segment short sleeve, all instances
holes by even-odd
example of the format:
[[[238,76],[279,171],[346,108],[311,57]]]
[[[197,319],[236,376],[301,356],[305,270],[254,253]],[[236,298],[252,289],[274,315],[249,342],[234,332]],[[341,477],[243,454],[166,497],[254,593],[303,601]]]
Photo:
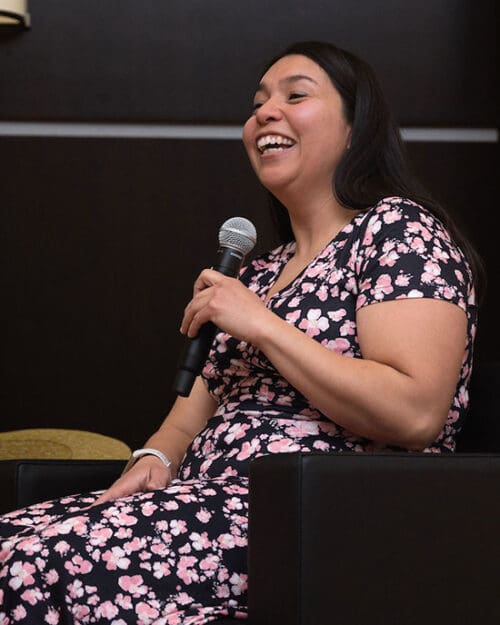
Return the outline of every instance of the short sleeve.
[[[362,228],[356,252],[357,296],[356,309],[376,302],[412,298],[428,298],[445,300],[457,305],[465,311],[473,298],[472,279],[470,269],[461,251],[454,243],[442,223],[429,211],[409,200],[398,198],[387,198],[381,202],[368,214]]]

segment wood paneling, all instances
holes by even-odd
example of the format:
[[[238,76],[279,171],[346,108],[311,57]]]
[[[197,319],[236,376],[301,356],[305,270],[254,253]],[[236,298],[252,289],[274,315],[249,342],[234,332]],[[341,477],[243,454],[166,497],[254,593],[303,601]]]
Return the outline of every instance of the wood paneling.
[[[433,0],[429,2],[390,1],[328,2],[321,0],[288,0],[284,2],[225,0],[211,1],[201,0],[30,0],[32,31],[15,33],[0,30],[0,120],[80,120],[202,122],[241,122],[248,114],[259,67],[281,48],[295,40],[316,39],[332,41],[366,58],[378,72],[401,125],[489,126],[497,124],[497,103],[493,96],[496,71],[495,46],[495,0]]]

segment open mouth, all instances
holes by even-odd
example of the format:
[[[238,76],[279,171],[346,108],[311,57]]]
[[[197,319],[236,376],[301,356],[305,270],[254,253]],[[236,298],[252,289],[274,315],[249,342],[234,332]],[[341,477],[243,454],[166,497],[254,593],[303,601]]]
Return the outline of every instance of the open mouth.
[[[257,148],[261,154],[283,151],[291,147],[296,143],[292,139],[279,135],[267,135],[260,137],[257,141]]]

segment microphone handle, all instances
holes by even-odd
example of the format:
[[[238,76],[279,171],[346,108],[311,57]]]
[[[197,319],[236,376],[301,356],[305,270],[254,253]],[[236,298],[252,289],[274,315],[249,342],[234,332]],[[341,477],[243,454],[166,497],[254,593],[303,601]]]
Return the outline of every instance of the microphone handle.
[[[183,397],[189,396],[196,378],[200,373],[207,359],[211,347],[218,329],[212,322],[208,322],[202,325],[196,337],[188,338],[180,358],[179,364],[173,387],[174,392]],[[221,247],[218,251],[217,263],[213,269],[229,277],[235,277],[238,275],[244,256],[239,250],[227,247]]]

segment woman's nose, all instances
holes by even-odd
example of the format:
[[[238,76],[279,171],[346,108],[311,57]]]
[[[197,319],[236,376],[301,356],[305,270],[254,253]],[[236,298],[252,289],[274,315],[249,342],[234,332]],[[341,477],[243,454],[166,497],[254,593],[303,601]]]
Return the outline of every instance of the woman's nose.
[[[257,120],[260,124],[264,124],[281,118],[282,112],[276,101],[272,98],[268,98],[256,111],[256,116]]]

